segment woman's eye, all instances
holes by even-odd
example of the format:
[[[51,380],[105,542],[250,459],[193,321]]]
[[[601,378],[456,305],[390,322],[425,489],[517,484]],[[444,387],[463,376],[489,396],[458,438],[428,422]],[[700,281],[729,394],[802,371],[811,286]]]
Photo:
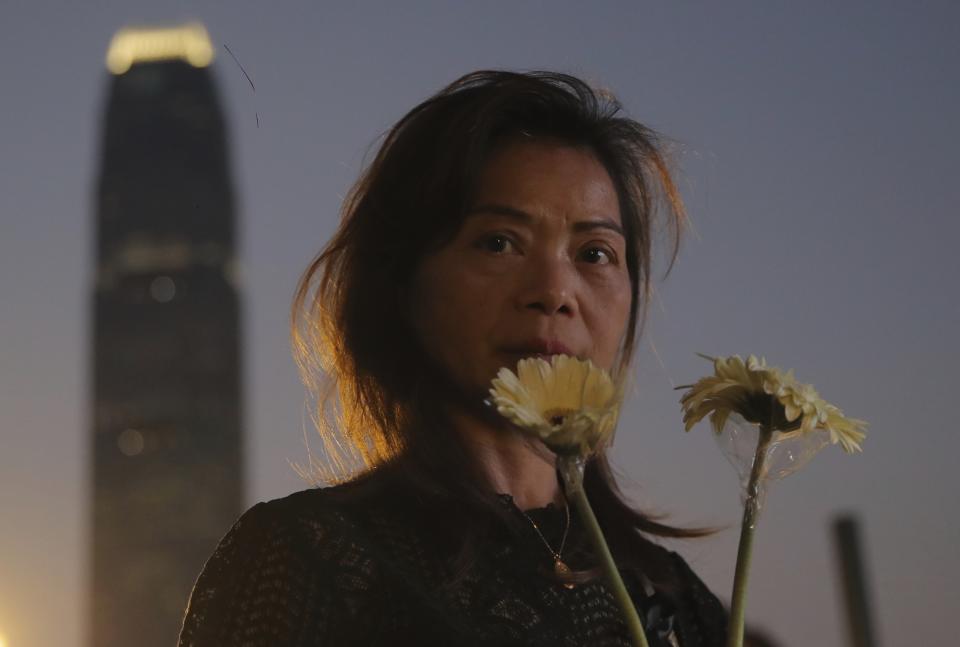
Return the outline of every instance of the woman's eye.
[[[613,256],[609,251],[601,247],[592,247],[585,250],[582,254],[582,258],[589,263],[594,264],[609,264],[613,262]]]
[[[496,234],[494,235],[486,236],[478,241],[478,246],[486,251],[494,253],[503,253],[509,251],[513,245],[509,238],[503,235]]]

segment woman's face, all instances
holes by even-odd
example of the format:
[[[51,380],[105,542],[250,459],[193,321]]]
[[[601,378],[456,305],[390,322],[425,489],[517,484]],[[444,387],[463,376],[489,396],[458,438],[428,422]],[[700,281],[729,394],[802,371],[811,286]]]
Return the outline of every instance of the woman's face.
[[[476,197],[456,238],[421,261],[413,283],[412,320],[426,349],[456,383],[469,393],[484,393],[500,367],[514,368],[521,358],[562,353],[589,360],[606,369],[612,369],[627,323],[631,302],[631,284],[626,264],[625,240],[615,187],[601,163],[587,150],[548,141],[525,140],[507,143],[490,156],[479,178]]]

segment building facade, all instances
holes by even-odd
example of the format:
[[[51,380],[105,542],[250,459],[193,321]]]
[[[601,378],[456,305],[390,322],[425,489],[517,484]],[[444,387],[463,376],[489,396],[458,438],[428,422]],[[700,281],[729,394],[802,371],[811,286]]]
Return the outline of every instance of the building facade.
[[[240,314],[235,257],[236,230],[225,124],[210,68],[213,49],[202,25],[189,25],[176,29],[122,29],[114,38],[106,61],[111,72],[103,125],[99,176],[96,191],[96,263],[92,315],[92,507],[90,645],[96,647],[173,646],[192,584],[218,540],[241,512],[244,499]]]

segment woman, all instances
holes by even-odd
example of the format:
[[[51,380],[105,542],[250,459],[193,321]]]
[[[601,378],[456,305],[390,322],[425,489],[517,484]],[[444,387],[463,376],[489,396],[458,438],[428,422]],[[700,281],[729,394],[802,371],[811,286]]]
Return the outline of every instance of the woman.
[[[627,631],[578,520],[571,515],[551,456],[540,443],[521,438],[483,402],[496,370],[529,356],[574,355],[616,372],[628,369],[648,293],[655,211],[662,202],[677,245],[683,210],[653,132],[620,115],[617,101],[570,76],[551,73],[478,72],[465,76],[412,110],[389,132],[376,157],[345,200],[341,228],[301,278],[293,309],[294,344],[299,366],[311,385],[323,390],[320,372],[332,378],[339,404],[336,424],[321,425],[335,486],[307,490],[250,508],[224,537],[195,584],[179,641],[182,647],[245,645],[629,645]],[[651,645],[720,646],[725,622],[722,607],[678,555],[661,548],[647,537],[689,537],[704,533],[660,524],[630,507],[616,487],[606,456],[599,453],[587,465],[584,485],[632,596],[642,613]],[[574,570],[570,576],[557,575],[558,560]],[[334,402],[329,387],[321,402]]]

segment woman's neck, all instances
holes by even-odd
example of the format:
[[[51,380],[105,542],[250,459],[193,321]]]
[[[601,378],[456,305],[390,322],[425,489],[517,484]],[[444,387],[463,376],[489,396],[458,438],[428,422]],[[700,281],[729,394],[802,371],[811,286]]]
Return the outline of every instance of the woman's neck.
[[[564,506],[564,495],[557,478],[555,456],[538,441],[531,441],[510,430],[498,429],[475,417],[463,414],[453,414],[453,421],[457,429],[475,456],[495,492],[510,494],[520,510],[543,507],[550,503]]]

